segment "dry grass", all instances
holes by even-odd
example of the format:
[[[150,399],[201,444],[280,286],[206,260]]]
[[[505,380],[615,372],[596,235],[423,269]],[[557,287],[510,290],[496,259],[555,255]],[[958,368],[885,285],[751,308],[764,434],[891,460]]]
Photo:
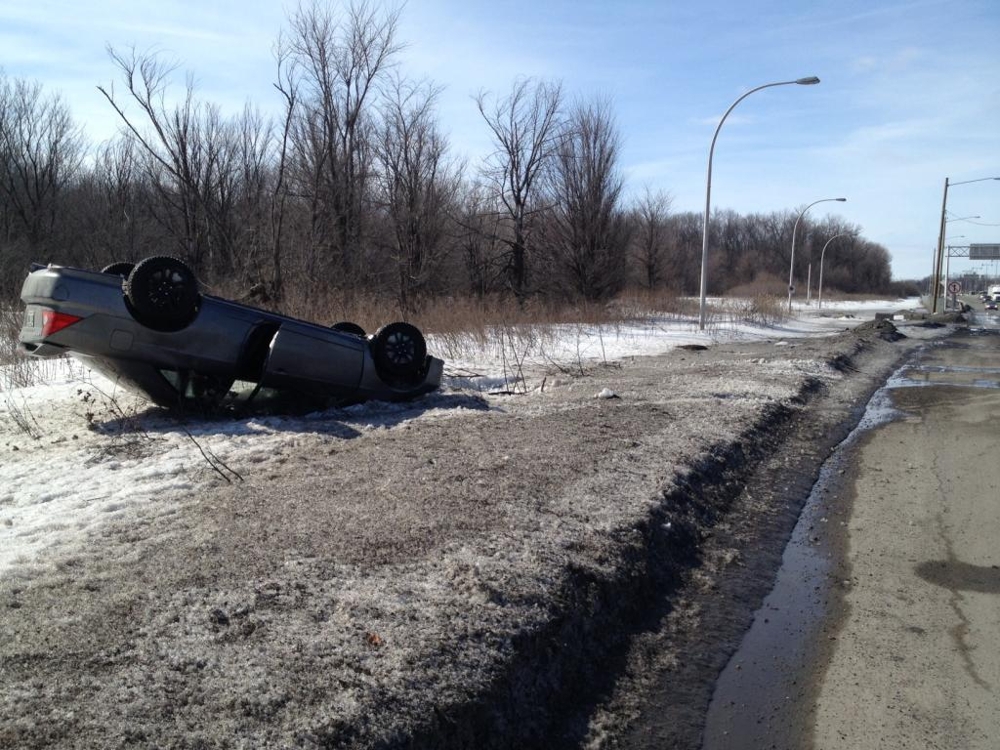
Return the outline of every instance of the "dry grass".
[[[413,322],[426,332],[434,336],[444,356],[458,358],[470,349],[486,352],[510,362],[516,368],[528,352],[542,352],[551,349],[557,337],[565,337],[565,328],[569,326],[614,329],[620,326],[657,318],[688,315],[693,311],[684,309],[684,303],[675,296],[653,295],[632,292],[603,303],[558,304],[535,299],[519,306],[514,300],[503,298],[454,298],[439,300],[425,307]]]
[[[12,360],[12,356],[15,352],[18,333],[20,326],[20,318],[19,311],[5,307],[0,307],[0,364],[6,364]]]
[[[19,431],[33,439],[39,439],[42,434],[40,426],[23,398],[16,398],[15,389],[32,384],[30,363],[18,354],[16,348],[21,317],[18,311],[5,307],[0,307],[0,395],[0,399],[6,419],[12,421]]]
[[[770,326],[783,322],[788,316],[785,300],[772,295],[764,294],[759,294],[751,297],[735,298],[728,302],[726,306],[733,319],[754,325]]]
[[[750,298],[763,296],[782,297],[787,296],[787,280],[779,278],[771,274],[759,274],[754,281],[736,286],[728,290],[727,297]]]
[[[566,325],[613,326],[647,319],[653,317],[697,315],[697,307],[673,294],[660,293],[630,292],[604,303],[575,303],[553,302],[539,298],[531,299],[521,305],[510,297],[488,296],[483,298],[451,296],[425,300],[411,316],[402,316],[391,298],[359,293],[348,298],[333,289],[297,296],[281,305],[281,312],[295,317],[331,325],[342,320],[360,324],[369,333],[387,323],[398,320],[406,320],[437,339],[447,356],[467,349],[471,345],[478,350],[504,352],[517,359],[516,353],[538,348],[553,327]]]
[[[23,355],[18,351],[18,341],[23,312],[23,308],[0,307],[0,393],[6,393],[19,388],[28,387],[44,382],[65,372],[66,358],[61,357],[40,359]]]
[[[374,295],[356,295],[350,299],[331,293],[285,302],[281,312],[300,318],[330,324],[340,321],[353,321],[372,332],[381,325],[397,320],[407,320],[427,332],[436,334],[467,333],[501,326],[534,326],[572,323],[605,324],[627,319],[635,313],[635,305],[622,299],[603,304],[557,304],[534,298],[521,305],[511,298],[493,296],[482,298],[451,296],[425,300],[411,315],[402,315],[392,300]]]
[[[824,286],[823,295],[823,302],[860,302],[869,301],[873,299],[890,299],[897,296],[893,294],[863,293],[852,293],[842,292],[836,289],[828,289]],[[817,290],[813,290],[812,298],[815,302],[818,296]]]
[[[32,374],[33,367],[30,361],[18,353],[17,346],[22,314],[22,310],[6,307],[0,307],[0,391],[31,385],[33,381]]]

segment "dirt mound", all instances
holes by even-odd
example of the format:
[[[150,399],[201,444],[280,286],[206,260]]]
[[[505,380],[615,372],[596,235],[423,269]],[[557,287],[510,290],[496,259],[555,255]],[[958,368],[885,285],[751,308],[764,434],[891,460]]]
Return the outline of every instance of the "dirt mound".
[[[884,340],[892,342],[905,338],[905,334],[899,331],[893,322],[887,319],[877,319],[859,324],[854,330],[859,334],[874,333]]]

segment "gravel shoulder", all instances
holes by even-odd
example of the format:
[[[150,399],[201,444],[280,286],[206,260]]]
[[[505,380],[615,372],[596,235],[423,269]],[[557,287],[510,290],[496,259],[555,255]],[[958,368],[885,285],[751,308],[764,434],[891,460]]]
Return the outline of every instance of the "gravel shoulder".
[[[830,338],[715,346],[599,366],[576,377],[552,375],[538,391],[522,396],[486,396],[464,391],[442,392],[416,403],[391,426],[367,430],[336,412],[323,413],[311,431],[290,432],[281,449],[236,469],[243,481],[205,484],[175,497],[141,523],[103,524],[83,547],[56,552],[44,570],[0,580],[0,745],[13,748],[168,747],[616,747],[631,733],[683,742],[697,736],[712,681],[739,637],[775,570],[783,544],[822,460],[857,419],[868,397],[917,338],[896,338],[893,325],[865,325]]]

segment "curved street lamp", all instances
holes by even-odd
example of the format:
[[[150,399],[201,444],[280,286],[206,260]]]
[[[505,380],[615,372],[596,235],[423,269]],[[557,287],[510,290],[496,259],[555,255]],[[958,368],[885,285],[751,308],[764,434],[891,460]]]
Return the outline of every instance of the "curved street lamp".
[[[819,271],[818,294],[818,300],[817,309],[821,309],[822,305],[823,273],[823,265],[825,253],[828,246],[837,238],[845,236],[849,236],[850,233],[839,233],[829,238],[822,248]]]
[[[992,180],[1000,182],[1000,176],[996,176],[963,181],[954,183],[949,183],[949,177],[945,179],[938,241],[933,265],[931,278],[932,314],[937,313],[938,281],[941,277],[942,258],[944,249],[948,192],[949,186],[954,186]]]
[[[821,199],[813,202],[806,206],[800,213],[793,227],[793,231],[788,289],[788,312],[791,313],[792,309],[793,276],[794,272],[794,262],[796,239],[797,228],[801,220],[807,211],[813,206],[819,203],[833,201],[840,202],[844,202],[848,199],[843,198],[833,198]]]
[[[711,143],[708,162],[705,212],[703,222],[703,236],[700,287],[699,329],[704,331],[706,319],[707,266],[709,226],[710,214],[712,165],[715,144],[722,126],[731,111],[744,99],[751,94],[766,88],[793,84],[804,85],[812,85],[820,83],[820,79],[814,76],[787,81],[775,82],[758,86],[748,91],[738,98],[725,112],[716,129]]]

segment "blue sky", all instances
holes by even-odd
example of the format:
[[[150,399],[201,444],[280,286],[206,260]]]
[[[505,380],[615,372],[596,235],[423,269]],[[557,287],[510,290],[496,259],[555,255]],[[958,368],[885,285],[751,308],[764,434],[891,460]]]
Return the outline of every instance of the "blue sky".
[[[847,203],[821,203],[809,210],[809,218],[820,221],[829,212],[862,227],[865,237],[889,249],[896,278],[918,278],[930,274],[946,176],[953,183],[1000,175],[1000,4],[993,0],[816,0],[707,0],[701,3],[645,0],[410,0],[401,13],[400,39],[408,45],[400,60],[405,74],[440,84],[439,119],[456,153],[475,163],[491,146],[472,96],[480,90],[505,94],[518,75],[560,80],[569,98],[610,98],[624,143],[622,165],[629,189],[637,193],[647,186],[672,194],[674,211],[703,211],[708,153],[713,133],[727,107],[746,91],[762,84],[814,75],[823,80],[818,86],[780,86],[753,93],[737,106],[721,130],[715,150],[711,206],[741,213],[798,210],[821,198],[847,196]],[[0,64],[9,76],[32,79],[61,94],[93,142],[112,137],[119,123],[96,87],[116,79],[105,47],[153,49],[180,64],[174,90],[183,92],[185,72],[193,74],[200,97],[235,115],[249,98],[265,112],[277,108],[272,47],[295,4],[257,0],[85,0],[0,0]],[[951,244],[1000,242],[1000,182],[986,181],[951,187],[948,202]],[[951,269],[1000,273],[996,266],[953,259]]]

